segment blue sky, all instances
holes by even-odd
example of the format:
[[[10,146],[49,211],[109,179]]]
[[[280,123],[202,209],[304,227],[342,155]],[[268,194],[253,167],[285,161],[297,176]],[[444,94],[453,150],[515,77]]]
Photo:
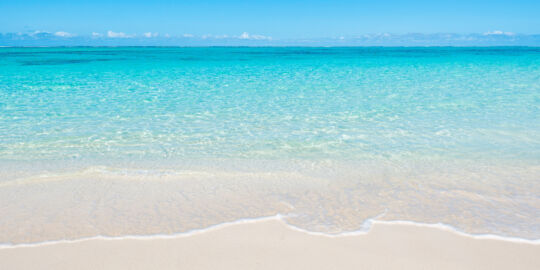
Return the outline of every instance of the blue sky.
[[[354,1],[344,0],[327,1],[317,0],[308,1],[304,0],[218,1],[114,0],[87,0],[83,1],[71,0],[0,0],[0,33],[17,33],[27,35],[43,32],[57,37],[70,38],[78,37],[142,39],[146,37],[158,39],[167,37],[180,38],[231,38],[247,40],[315,40],[323,38],[344,38],[359,37],[363,35],[389,34],[401,36],[413,33],[433,34],[438,33],[453,33],[462,35],[494,33],[532,35],[540,34],[540,1],[526,0],[503,1],[499,0],[409,1],[388,0],[372,1],[358,0]]]

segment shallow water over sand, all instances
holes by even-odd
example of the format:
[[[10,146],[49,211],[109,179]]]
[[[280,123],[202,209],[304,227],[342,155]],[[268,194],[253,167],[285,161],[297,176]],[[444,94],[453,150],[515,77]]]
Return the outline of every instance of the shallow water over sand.
[[[540,239],[540,92],[540,51],[535,48],[0,48],[0,215],[0,242],[22,243],[105,235],[175,233],[245,218],[284,214],[288,223],[306,230],[331,233],[359,230],[368,218],[448,224],[468,233],[484,233],[533,239]]]

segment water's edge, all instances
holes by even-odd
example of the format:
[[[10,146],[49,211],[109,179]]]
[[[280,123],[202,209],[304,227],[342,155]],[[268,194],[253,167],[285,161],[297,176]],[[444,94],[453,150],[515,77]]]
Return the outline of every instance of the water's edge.
[[[101,235],[76,239],[69,239],[55,240],[40,242],[16,244],[4,243],[0,243],[0,249],[17,248],[24,248],[53,245],[58,244],[68,244],[96,240],[144,240],[173,239],[187,237],[221,229],[232,226],[242,224],[263,222],[273,220],[281,222],[292,230],[312,235],[334,238],[339,237],[345,237],[369,234],[374,224],[397,225],[415,226],[436,229],[453,233],[457,235],[480,240],[491,240],[504,241],[523,244],[540,245],[540,239],[536,239],[532,240],[514,237],[508,237],[489,234],[469,234],[458,230],[451,226],[440,223],[433,224],[402,220],[390,221],[386,221],[376,220],[377,216],[364,222],[364,226],[361,230],[332,234],[305,230],[290,224],[285,221],[286,215],[277,214],[273,216],[260,217],[256,218],[245,218],[234,221],[217,224],[206,228],[193,230],[186,232],[170,234],[136,235],[114,236],[105,236]]]

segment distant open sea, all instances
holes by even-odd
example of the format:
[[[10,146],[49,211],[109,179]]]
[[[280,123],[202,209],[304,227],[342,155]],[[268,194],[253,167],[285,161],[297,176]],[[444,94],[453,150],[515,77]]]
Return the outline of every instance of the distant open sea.
[[[368,229],[370,219],[448,225],[467,234],[484,234],[540,240],[540,47],[412,48],[374,48],[234,47],[196,48],[87,47],[53,48],[0,48],[0,243],[17,244],[101,236],[147,235],[181,233],[241,219],[280,215],[290,225],[309,231],[335,234]]]

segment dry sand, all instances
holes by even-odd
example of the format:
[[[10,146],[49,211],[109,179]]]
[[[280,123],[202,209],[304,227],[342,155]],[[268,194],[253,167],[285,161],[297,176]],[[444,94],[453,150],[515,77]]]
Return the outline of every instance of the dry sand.
[[[364,235],[332,237],[309,234],[292,229],[279,220],[266,220],[256,222],[226,226],[201,233],[166,239],[93,239],[66,243],[0,248],[0,269],[132,269],[301,269],[487,269],[540,269],[540,245],[488,239],[476,239],[440,229],[410,225],[375,224],[371,231]]]

